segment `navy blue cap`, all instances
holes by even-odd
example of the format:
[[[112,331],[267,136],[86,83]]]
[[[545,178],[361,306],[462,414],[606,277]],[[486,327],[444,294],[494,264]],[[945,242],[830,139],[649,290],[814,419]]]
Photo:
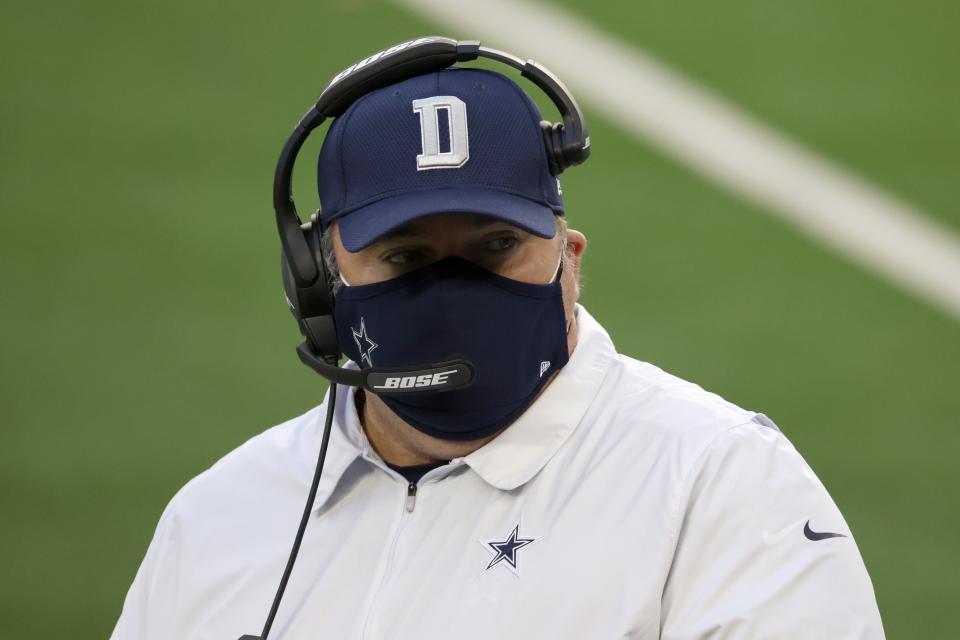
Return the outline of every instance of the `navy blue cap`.
[[[333,122],[322,146],[318,169],[318,182],[324,227],[336,221],[342,242],[348,251],[359,251],[387,233],[417,218],[440,213],[470,213],[490,215],[546,239],[555,236],[555,214],[564,213],[558,180],[550,173],[537,106],[515,82],[498,73],[477,69],[451,68],[398,82],[361,97]]]

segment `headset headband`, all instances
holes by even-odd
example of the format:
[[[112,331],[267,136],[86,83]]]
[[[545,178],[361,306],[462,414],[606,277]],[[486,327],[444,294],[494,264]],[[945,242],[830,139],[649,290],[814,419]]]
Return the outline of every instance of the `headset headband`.
[[[544,91],[558,109],[562,118],[562,125],[545,126],[551,171],[556,176],[568,167],[582,163],[590,153],[590,140],[579,106],[561,81],[548,70],[532,60],[525,61],[506,53],[481,46],[479,41],[457,41],[443,36],[421,38],[401,43],[372,55],[341,71],[328,82],[314,106],[303,116],[288,139],[280,155],[275,174],[273,200],[282,247],[297,287],[310,288],[319,284],[320,271],[303,235],[292,194],[292,173],[297,154],[311,131],[319,126],[329,117],[338,117],[358,98],[377,89],[416,76],[444,69],[458,62],[466,62],[481,57],[497,60],[514,68]]]

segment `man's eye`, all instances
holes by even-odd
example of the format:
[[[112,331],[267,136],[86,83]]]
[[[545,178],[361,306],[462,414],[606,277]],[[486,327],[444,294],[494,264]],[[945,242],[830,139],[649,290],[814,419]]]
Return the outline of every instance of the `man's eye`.
[[[488,241],[484,244],[486,249],[493,252],[499,252],[508,250],[516,246],[518,241],[516,237],[512,236],[501,236]]]
[[[384,259],[385,261],[391,264],[400,266],[414,264],[424,259],[424,252],[417,250],[400,250],[389,254]]]

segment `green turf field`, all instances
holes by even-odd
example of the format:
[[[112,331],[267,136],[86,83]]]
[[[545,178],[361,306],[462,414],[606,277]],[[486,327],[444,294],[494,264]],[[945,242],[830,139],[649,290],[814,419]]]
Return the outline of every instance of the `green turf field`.
[[[319,402],[325,386],[293,356],[298,334],[283,304],[270,197],[273,163],[288,131],[332,73],[383,46],[422,34],[447,31],[388,3],[341,0],[284,6],[180,0],[163,3],[6,4],[0,11],[3,92],[0,137],[0,405],[3,415],[0,455],[0,638],[107,637],[162,509],[178,487],[248,437]],[[563,179],[570,220],[589,237],[583,301],[608,329],[622,352],[650,361],[775,419],[822,478],[849,521],[873,578],[888,636],[941,638],[956,635],[948,615],[959,591],[960,502],[957,490],[960,443],[960,324],[797,233],[594,117],[590,122],[595,155]],[[959,229],[960,140],[957,11],[953,3],[704,2],[644,3],[563,2],[625,41],[641,46],[782,130]],[[312,202],[312,161],[298,171],[298,202]],[[549,51],[515,51],[549,64]],[[320,148],[315,138],[303,158]]]

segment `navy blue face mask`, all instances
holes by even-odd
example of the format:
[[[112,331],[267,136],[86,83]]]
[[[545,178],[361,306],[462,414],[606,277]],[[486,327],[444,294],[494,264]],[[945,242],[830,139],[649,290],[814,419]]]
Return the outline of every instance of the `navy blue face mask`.
[[[400,367],[464,357],[475,365],[475,381],[468,387],[446,391],[429,391],[380,396],[387,406],[407,423],[430,436],[450,440],[471,440],[491,435],[516,419],[531,403],[553,373],[568,362],[567,328],[559,279],[546,285],[530,284],[502,277],[460,257],[447,257],[428,266],[387,281],[367,285],[342,287],[336,295],[335,318],[339,342],[344,353],[361,367]]]

